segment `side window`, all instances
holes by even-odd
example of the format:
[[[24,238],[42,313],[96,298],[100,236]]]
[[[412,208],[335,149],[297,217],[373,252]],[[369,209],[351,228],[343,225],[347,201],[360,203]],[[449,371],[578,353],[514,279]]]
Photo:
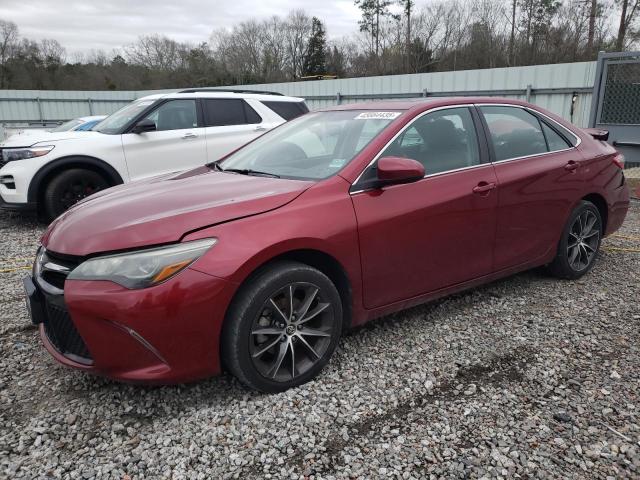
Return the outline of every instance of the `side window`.
[[[147,116],[146,118],[155,122],[156,126],[156,131],[163,131],[194,128],[198,127],[197,121],[196,106],[195,100],[190,99],[184,100],[171,100],[161,105]]]
[[[500,106],[484,106],[479,108],[483,114],[488,126],[497,161],[515,158],[547,152],[547,146],[540,122],[534,115],[521,108]]]
[[[308,110],[303,102],[294,102],[272,101],[262,101],[263,104],[272,110],[281,117],[285,120],[290,120],[308,112]]]
[[[566,149],[570,147],[571,145],[567,143],[567,141],[554,130],[549,126],[546,123],[542,122],[542,127],[547,143],[549,151],[554,151]]]
[[[262,123],[261,117],[242,99],[204,99],[204,105],[205,123],[207,127],[216,126],[226,126]]]
[[[476,131],[470,111],[466,106],[435,111],[416,119],[380,156],[400,156],[416,160],[423,164],[427,175],[449,171],[480,164],[480,158]]]

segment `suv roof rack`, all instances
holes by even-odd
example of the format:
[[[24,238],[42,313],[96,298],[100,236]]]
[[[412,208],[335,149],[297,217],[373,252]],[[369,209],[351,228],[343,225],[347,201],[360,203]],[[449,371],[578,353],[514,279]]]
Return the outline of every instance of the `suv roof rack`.
[[[283,94],[278,92],[268,91],[264,91],[244,89],[232,89],[214,88],[210,87],[208,88],[192,88],[184,90],[179,91],[178,93],[186,93],[209,92],[215,92],[238,93],[252,94],[275,95],[282,96]]]

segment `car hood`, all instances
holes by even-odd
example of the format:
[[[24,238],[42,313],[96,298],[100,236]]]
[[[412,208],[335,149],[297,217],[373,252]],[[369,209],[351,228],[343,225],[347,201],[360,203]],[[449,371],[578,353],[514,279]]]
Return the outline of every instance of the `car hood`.
[[[31,132],[28,134],[15,134],[8,137],[5,141],[0,143],[0,148],[25,147],[32,146],[38,144],[50,144],[55,142],[80,138],[86,139],[93,137],[101,137],[105,135],[98,132],[88,131],[51,132],[40,131],[38,132]]]
[[[186,233],[216,224],[261,213],[281,207],[294,199],[313,184],[312,182],[243,175],[213,171],[205,166],[180,174],[171,174],[115,187],[99,192],[76,205],[56,219],[49,227],[42,238],[43,245],[49,250],[66,255],[83,256],[103,252],[129,249],[179,241]]]

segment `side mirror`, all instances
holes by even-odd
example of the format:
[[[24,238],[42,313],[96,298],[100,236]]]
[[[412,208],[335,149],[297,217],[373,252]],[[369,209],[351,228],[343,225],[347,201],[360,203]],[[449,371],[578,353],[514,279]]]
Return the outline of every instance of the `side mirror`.
[[[150,119],[146,118],[141,120],[133,127],[132,132],[138,134],[145,132],[150,132],[156,130],[156,125],[154,121]]]
[[[389,184],[410,183],[422,179],[425,175],[425,170],[423,165],[419,162],[415,160],[401,157],[393,157],[389,156],[380,158],[377,163],[377,173],[378,179],[382,185]]]

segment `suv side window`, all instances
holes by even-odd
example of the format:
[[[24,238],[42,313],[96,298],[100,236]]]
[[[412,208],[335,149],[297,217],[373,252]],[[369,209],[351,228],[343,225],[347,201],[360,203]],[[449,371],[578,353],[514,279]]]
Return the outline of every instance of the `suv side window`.
[[[493,144],[496,161],[511,159],[548,152],[546,140],[539,119],[531,113],[519,107],[499,106],[482,106],[480,109],[486,121],[490,134],[490,138]]]
[[[242,99],[203,99],[205,123],[206,127],[241,125],[262,123],[262,119],[257,112]]]
[[[305,102],[294,102],[272,101],[262,101],[263,104],[272,110],[286,121],[290,120],[308,112],[308,109],[304,103]]]
[[[423,164],[427,175],[459,169],[480,164],[480,157],[476,129],[470,112],[467,107],[455,107],[432,112],[422,116],[410,124],[396,140],[383,151],[381,156],[400,156],[416,160]]]
[[[164,103],[150,113],[145,118],[154,121],[156,125],[156,131],[163,131],[194,128],[198,128],[196,108],[196,103],[194,99],[186,99],[182,100],[170,100]]]

